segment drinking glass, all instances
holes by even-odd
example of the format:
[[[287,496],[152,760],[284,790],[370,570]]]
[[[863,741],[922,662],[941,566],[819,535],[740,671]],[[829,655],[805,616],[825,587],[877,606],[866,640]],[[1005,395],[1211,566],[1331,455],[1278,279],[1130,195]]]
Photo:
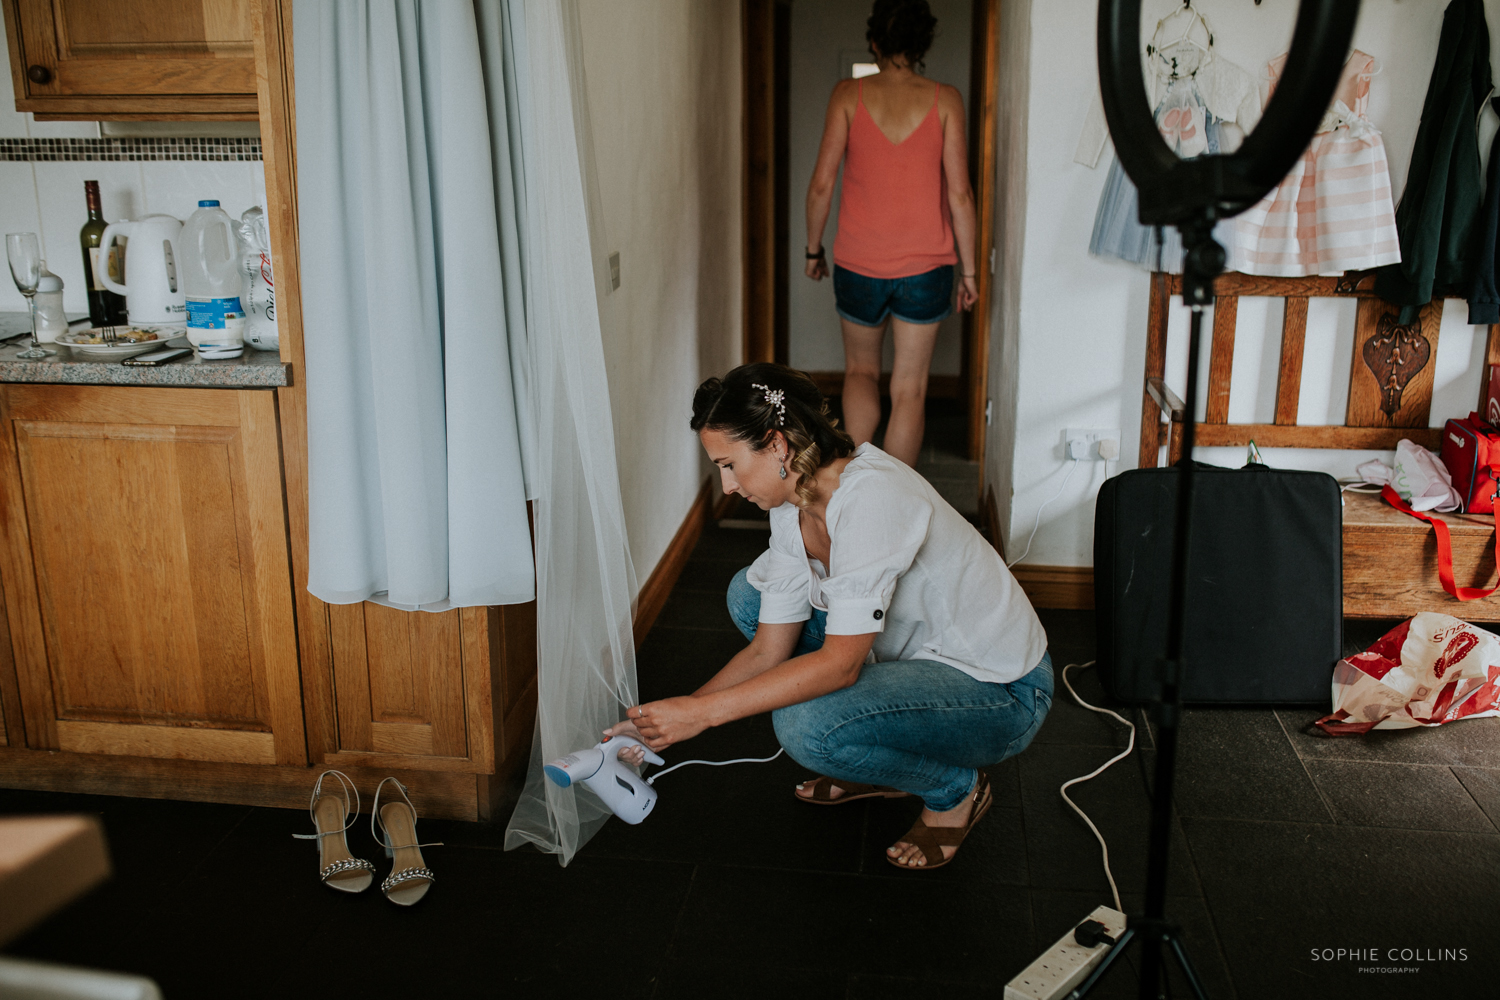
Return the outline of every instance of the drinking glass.
[[[17,359],[37,359],[46,357],[56,352],[40,347],[36,334],[35,296],[39,282],[41,267],[41,259],[37,236],[33,233],[8,233],[6,237],[6,249],[10,268],[16,287],[27,300],[31,315],[32,333],[30,349],[16,354]]]

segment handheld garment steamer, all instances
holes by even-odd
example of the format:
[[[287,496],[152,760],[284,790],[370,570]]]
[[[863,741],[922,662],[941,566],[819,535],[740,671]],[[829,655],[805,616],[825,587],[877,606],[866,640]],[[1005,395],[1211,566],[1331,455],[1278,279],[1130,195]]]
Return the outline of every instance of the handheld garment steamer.
[[[631,746],[640,747],[647,762],[664,765],[664,760],[639,741],[631,737],[619,735],[598,743],[595,747],[574,752],[544,765],[544,773],[558,786],[566,788],[583,781],[615,815],[631,825],[639,824],[654,808],[658,795],[652,784],[659,777],[687,764],[703,764],[711,766],[740,763],[765,763],[780,757],[782,750],[767,758],[745,758],[726,761],[689,760],[681,762],[644,779],[618,757],[620,751]]]
[[[619,751],[629,746],[641,747],[647,761],[659,765],[666,763],[642,743],[628,736],[619,735],[599,743],[593,748],[574,752],[544,765],[545,774],[558,786],[566,788],[578,781],[585,783],[619,818],[632,825],[639,824],[650,812],[659,796],[656,790],[618,757]]]

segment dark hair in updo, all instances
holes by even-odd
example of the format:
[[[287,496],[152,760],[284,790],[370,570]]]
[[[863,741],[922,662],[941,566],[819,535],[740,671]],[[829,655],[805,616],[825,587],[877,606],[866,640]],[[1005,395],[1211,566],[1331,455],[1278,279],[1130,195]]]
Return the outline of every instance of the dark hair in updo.
[[[871,52],[888,58],[903,55],[912,69],[920,74],[925,68],[923,58],[933,42],[937,20],[932,14],[927,0],[876,0],[867,23],[867,41],[871,47]]]
[[[700,385],[695,394],[690,428],[696,433],[708,428],[748,443],[753,451],[760,452],[770,445],[775,431],[784,433],[792,454],[790,465],[801,477],[795,490],[804,507],[819,499],[814,480],[818,470],[836,459],[850,456],[856,448],[852,439],[829,414],[828,404],[809,375],[779,364],[753,363],[735,368],[722,378],[709,378]],[[767,390],[782,390],[785,415],[767,401]]]

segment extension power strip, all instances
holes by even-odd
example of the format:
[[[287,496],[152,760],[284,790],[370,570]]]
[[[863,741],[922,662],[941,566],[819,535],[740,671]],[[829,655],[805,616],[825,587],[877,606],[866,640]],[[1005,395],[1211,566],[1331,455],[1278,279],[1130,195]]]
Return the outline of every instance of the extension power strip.
[[[1109,943],[1100,943],[1088,949],[1074,940],[1074,928],[1070,930],[1046,952],[1006,985],[1003,1000],[1060,1000],[1080,984],[1098,964],[1110,948]],[[1126,928],[1126,915],[1106,906],[1099,906],[1085,919],[1097,921],[1105,926],[1105,933],[1117,940]]]

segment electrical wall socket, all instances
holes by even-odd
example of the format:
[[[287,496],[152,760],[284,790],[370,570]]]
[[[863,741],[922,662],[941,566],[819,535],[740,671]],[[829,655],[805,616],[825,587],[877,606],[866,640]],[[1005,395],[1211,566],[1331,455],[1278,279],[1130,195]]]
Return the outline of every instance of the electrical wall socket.
[[[1003,1000],[1060,1000],[1082,983],[1103,958],[1111,946],[1103,942],[1087,949],[1074,940],[1074,930],[1070,928],[1052,947],[1006,985]],[[1099,906],[1086,919],[1096,920],[1105,925],[1107,933],[1117,940],[1127,927],[1125,915],[1106,906]]]
[[[1086,429],[1070,428],[1065,430],[1066,456],[1071,459],[1114,460],[1119,458],[1121,432],[1117,429]]]

